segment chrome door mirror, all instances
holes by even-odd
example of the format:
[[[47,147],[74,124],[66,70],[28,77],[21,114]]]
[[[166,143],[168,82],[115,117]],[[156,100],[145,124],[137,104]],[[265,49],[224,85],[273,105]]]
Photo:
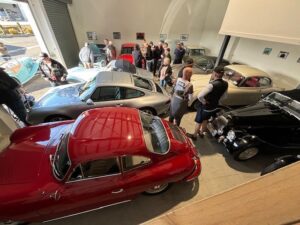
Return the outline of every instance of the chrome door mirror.
[[[88,99],[86,102],[87,105],[94,105],[94,103],[92,99]]]

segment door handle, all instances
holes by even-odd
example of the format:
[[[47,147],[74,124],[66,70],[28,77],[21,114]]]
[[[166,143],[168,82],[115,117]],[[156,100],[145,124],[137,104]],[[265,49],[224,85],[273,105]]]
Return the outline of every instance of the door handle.
[[[54,191],[56,192],[50,194],[49,197],[54,200],[59,200],[61,196],[58,190]]]
[[[125,190],[121,188],[121,189],[114,191],[111,192],[112,194],[116,194],[121,193]]]

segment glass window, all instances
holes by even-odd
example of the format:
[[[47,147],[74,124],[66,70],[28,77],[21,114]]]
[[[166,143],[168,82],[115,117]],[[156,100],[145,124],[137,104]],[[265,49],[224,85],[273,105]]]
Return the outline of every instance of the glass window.
[[[123,167],[125,171],[128,170],[138,167],[140,167],[149,164],[151,161],[151,159],[143,156],[123,156],[122,159]]]
[[[168,137],[160,118],[158,117],[153,116],[143,112],[140,112],[140,115],[142,123],[143,129],[144,139],[148,150],[151,152],[159,154],[164,154],[168,152],[169,148],[169,142]]]
[[[96,85],[96,77],[82,85],[79,89],[79,93],[81,101],[82,100],[87,100],[87,97],[88,99],[91,94],[92,94],[95,89]]]
[[[121,93],[122,99],[126,99],[137,98],[145,95],[144,94],[144,93],[138,90],[137,90],[130,88],[121,88]]]
[[[80,166],[77,166],[73,172],[69,180],[72,181],[83,179],[83,176],[82,171]]]
[[[257,77],[248,77],[241,85],[241,87],[259,87],[259,78]]]
[[[134,84],[137,87],[145,89],[152,91],[153,89],[151,82],[148,80],[137,76],[133,76]]]
[[[121,52],[121,54],[132,54],[133,50],[134,50],[133,47],[122,47]]]
[[[238,73],[235,71],[229,69],[229,70],[225,68],[224,77],[224,79],[226,79],[232,82],[234,85],[239,86],[240,82],[241,84],[242,82],[245,78],[244,76],[239,73]]]
[[[70,159],[68,155],[68,147],[69,133],[63,135],[58,146],[54,159],[54,172],[57,178],[62,179],[64,178],[67,172],[71,165],[71,163]]]
[[[203,49],[190,49],[189,54],[190,52],[190,56],[198,56],[205,55],[205,50]]]
[[[267,77],[260,77],[259,82],[259,87],[267,87],[271,86],[271,79]]]
[[[91,97],[92,100],[95,101],[106,101],[117,100],[121,99],[120,92],[120,88],[118,87],[106,86],[108,87],[98,87],[94,92]]]
[[[107,159],[104,159],[92,161],[89,162],[81,165],[84,178],[89,178],[105,176],[116,174],[120,173],[120,171],[117,160],[116,158],[111,158]]]

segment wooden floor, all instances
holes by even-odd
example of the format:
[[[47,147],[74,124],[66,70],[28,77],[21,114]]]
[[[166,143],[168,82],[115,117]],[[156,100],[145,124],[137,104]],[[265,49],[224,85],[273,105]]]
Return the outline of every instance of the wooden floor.
[[[184,207],[175,210],[165,215],[144,224],[151,225],[222,225],[241,225],[245,224],[250,225],[289,225],[300,224],[300,163],[296,163],[268,175],[256,179],[225,192],[221,193],[209,198],[192,203]]]

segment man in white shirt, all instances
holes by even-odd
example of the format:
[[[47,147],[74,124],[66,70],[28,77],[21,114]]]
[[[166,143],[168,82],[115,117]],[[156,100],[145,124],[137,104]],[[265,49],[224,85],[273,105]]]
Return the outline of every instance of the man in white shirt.
[[[194,140],[198,139],[197,138],[197,133],[202,138],[207,126],[207,122],[210,117],[215,115],[219,109],[218,107],[220,99],[225,98],[227,95],[228,83],[222,79],[223,75],[224,75],[224,71],[223,67],[216,67],[212,74],[212,78],[209,84],[205,87],[203,89],[198,95],[198,99],[201,103],[200,107],[197,109],[197,113],[195,119],[195,130],[193,134],[188,134],[188,136]]]

